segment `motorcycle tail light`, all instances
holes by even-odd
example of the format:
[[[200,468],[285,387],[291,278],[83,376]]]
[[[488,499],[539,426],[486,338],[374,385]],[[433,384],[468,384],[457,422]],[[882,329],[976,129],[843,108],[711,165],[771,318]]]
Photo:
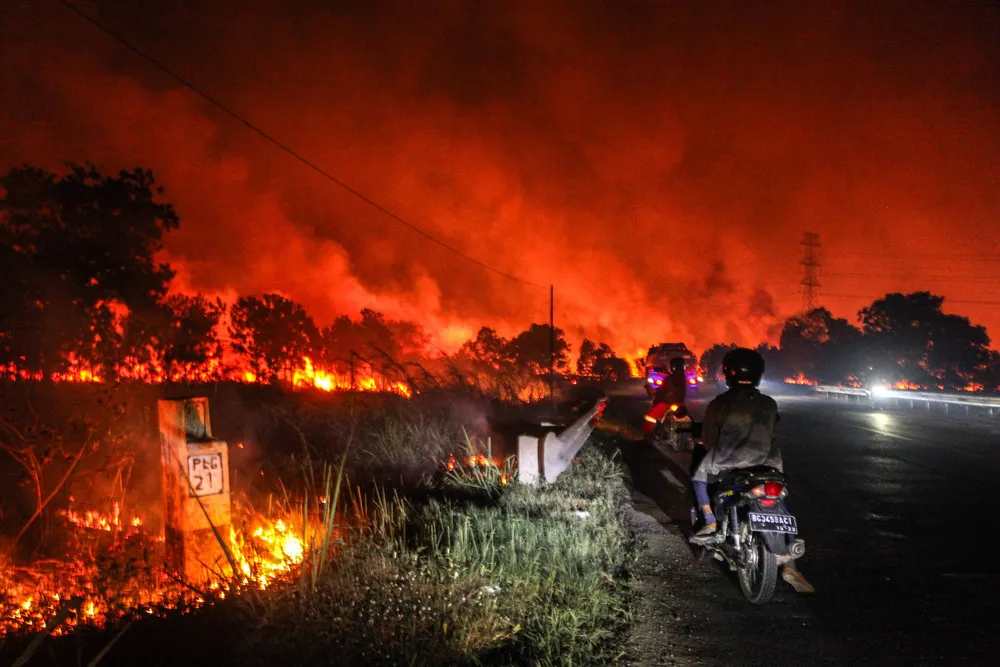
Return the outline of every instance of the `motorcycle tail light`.
[[[760,505],[767,507],[771,507],[775,506],[778,502],[774,499],[770,499],[764,498],[759,501]]]
[[[771,498],[777,498],[781,496],[784,490],[784,486],[781,482],[770,481],[764,483],[764,495]]]

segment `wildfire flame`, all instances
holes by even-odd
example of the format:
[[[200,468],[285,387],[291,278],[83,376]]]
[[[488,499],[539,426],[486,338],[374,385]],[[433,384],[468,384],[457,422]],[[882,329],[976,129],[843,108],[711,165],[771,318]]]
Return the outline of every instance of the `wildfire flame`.
[[[34,562],[31,566],[17,566],[0,555],[0,636],[39,631],[64,605],[72,604],[74,611],[52,634],[63,635],[82,625],[103,626],[118,619],[137,614],[161,614],[169,610],[194,608],[206,604],[207,600],[156,563],[155,552],[162,555],[163,537],[147,533],[141,517],[123,517],[119,504],[114,504],[109,511],[67,509],[60,512],[74,545],[69,551],[73,555],[64,559]],[[253,587],[263,591],[281,577],[291,575],[302,563],[306,552],[300,516],[298,528],[287,518],[267,517],[242,507],[233,522],[241,527],[231,529],[229,546],[239,571],[236,577],[227,580],[222,573],[202,589],[207,595],[223,598],[229,586]],[[107,562],[129,563],[117,570]],[[114,579],[108,571],[120,575]]]
[[[248,539],[237,534],[235,530],[231,528],[230,543],[233,557],[242,576],[262,590],[266,589],[276,578],[290,572],[303,561],[305,554],[303,537],[295,532],[281,519],[273,521],[258,516]]]
[[[897,390],[907,390],[918,391],[924,388],[920,385],[904,380],[894,383],[893,388]]]
[[[793,377],[787,377],[783,380],[786,384],[815,386],[819,384],[815,381],[810,379],[805,376],[801,372]]]
[[[412,397],[412,389],[404,382],[391,380],[373,372],[360,369],[353,374],[342,374],[316,365],[310,357],[303,357],[299,364],[289,372],[290,383],[296,388],[312,388],[328,392],[341,391],[389,392],[408,397]],[[117,365],[114,370],[115,376],[121,380],[141,382],[149,384],[178,383],[207,383],[221,380],[245,384],[256,384],[259,378],[252,370],[228,367],[215,358],[195,368],[170,373],[149,364],[132,361]],[[51,379],[56,382],[104,384],[105,380],[100,371],[93,368],[71,355],[68,360],[68,370],[51,374]],[[0,366],[0,377],[11,379],[39,381],[43,379],[42,373],[32,373],[9,364]]]
[[[483,455],[474,454],[465,458],[460,462],[453,453],[450,453],[448,459],[445,463],[445,469],[449,471],[455,470],[459,465],[463,465],[467,467],[476,467],[495,468],[499,473],[500,484],[506,486],[511,480],[502,463]]]
[[[302,365],[294,370],[292,374],[292,384],[296,387],[311,387],[329,392],[336,391],[358,390],[363,391],[385,391],[399,394],[407,397],[411,397],[411,390],[405,383],[385,381],[379,383],[374,375],[355,376],[353,383],[350,375],[343,375],[321,368],[315,367],[310,357],[303,357]]]

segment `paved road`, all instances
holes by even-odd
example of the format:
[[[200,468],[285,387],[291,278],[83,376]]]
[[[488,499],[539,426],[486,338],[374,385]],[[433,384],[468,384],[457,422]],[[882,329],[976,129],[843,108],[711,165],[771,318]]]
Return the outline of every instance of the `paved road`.
[[[655,660],[647,653],[643,664],[852,664],[879,665],[1000,664],[1000,513],[995,500],[1000,490],[1000,421],[921,413],[872,411],[866,407],[799,397],[777,397],[782,414],[779,435],[790,483],[789,503],[807,543],[807,555],[799,564],[818,591],[814,596],[799,596],[783,583],[772,605],[756,609],[743,600],[735,581],[712,562],[696,562],[687,548],[687,455],[665,455],[628,442],[628,432],[618,440],[633,479],[640,532],[658,548],[645,579],[655,576],[646,610],[663,627]],[[607,416],[637,427],[649,403],[633,395],[614,396]],[[705,402],[695,401],[692,409],[699,419]]]

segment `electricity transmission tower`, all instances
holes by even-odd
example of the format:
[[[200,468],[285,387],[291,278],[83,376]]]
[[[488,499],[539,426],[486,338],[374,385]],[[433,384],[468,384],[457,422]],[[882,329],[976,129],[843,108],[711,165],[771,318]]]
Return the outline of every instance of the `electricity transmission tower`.
[[[820,285],[817,274],[820,263],[818,251],[820,247],[819,235],[815,233],[805,232],[801,242],[804,252],[801,264],[803,268],[803,278],[800,283],[803,293],[803,307],[807,313],[816,307],[816,301]]]

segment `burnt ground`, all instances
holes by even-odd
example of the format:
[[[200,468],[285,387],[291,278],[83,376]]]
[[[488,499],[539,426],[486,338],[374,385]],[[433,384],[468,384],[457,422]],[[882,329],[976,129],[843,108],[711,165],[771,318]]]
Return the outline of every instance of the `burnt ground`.
[[[634,441],[647,402],[636,395],[613,395],[607,414],[613,432],[603,435],[607,446],[621,450],[632,488],[634,531],[647,544],[638,567],[640,598],[637,619],[629,644],[629,665],[996,665],[1000,641],[1000,560],[996,555],[1000,540],[990,519],[1000,475],[1000,420],[909,411],[883,412],[860,406],[799,397],[777,397],[782,413],[779,436],[790,481],[789,503],[808,546],[799,568],[818,589],[814,595],[800,595],[781,580],[772,603],[757,608],[745,601],[734,578],[718,562],[697,560],[688,544],[690,499],[687,474],[689,455],[654,451]],[[705,401],[692,402],[698,419]]]

